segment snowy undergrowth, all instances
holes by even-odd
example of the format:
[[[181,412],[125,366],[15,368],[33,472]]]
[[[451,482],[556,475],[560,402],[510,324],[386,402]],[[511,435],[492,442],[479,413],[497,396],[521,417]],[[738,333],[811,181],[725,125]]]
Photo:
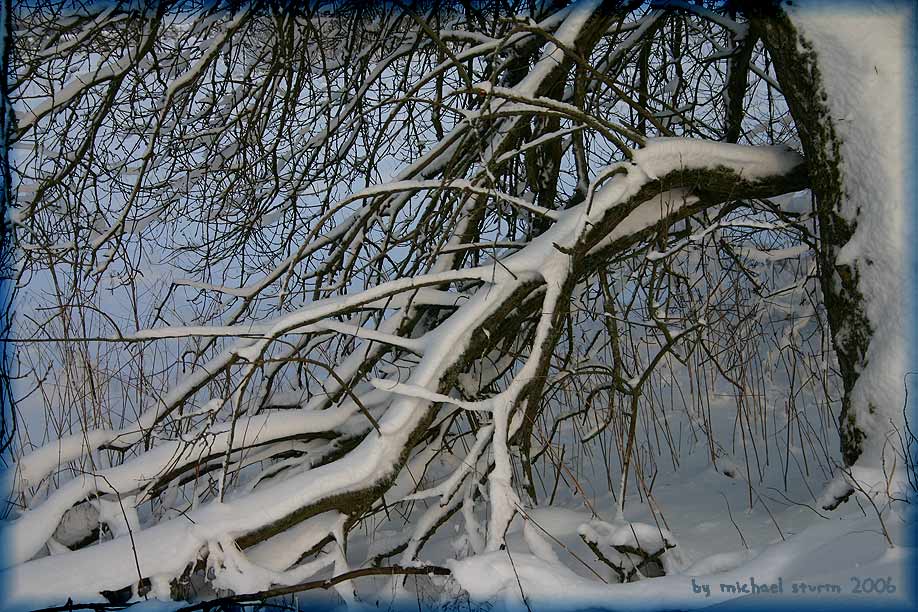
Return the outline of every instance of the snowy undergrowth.
[[[785,490],[779,462],[772,463],[762,482],[753,482],[753,507],[749,507],[749,484],[741,475],[745,467],[741,458],[731,465],[722,460],[716,470],[702,446],[683,458],[680,469],[657,476],[653,491],[656,513],[646,499],[631,499],[626,507],[625,520],[616,524],[617,504],[610,494],[598,495],[586,504],[578,494],[568,494],[549,507],[528,508],[516,518],[508,533],[506,550],[470,556],[458,561],[449,560],[466,544],[457,522],[454,537],[439,537],[426,547],[424,559],[432,563],[447,563],[459,584],[476,601],[490,602],[511,610],[549,606],[553,609],[687,609],[711,605],[743,595],[721,590],[720,584],[777,583],[781,578],[785,595],[766,595],[790,605],[809,592],[793,593],[793,584],[839,585],[847,598],[855,585],[851,578],[889,578],[896,586],[896,597],[907,597],[910,588],[906,562],[913,555],[908,534],[915,528],[905,504],[884,505],[886,479],[865,487],[882,508],[882,525],[868,497],[859,492],[834,511],[824,510],[817,499],[821,479],[793,473]],[[580,536],[586,533],[607,544],[640,542],[647,550],[656,548],[664,537],[677,545],[666,567],[666,576],[620,584],[614,571],[599,562]],[[710,595],[693,591],[693,584],[713,586]],[[801,450],[794,449],[795,461],[804,462]],[[882,530],[886,529],[896,546],[890,547]],[[603,547],[609,558],[615,553],[610,547]],[[906,486],[900,479],[894,487]],[[900,600],[889,596],[889,604]]]
[[[356,582],[361,601],[356,609],[381,609],[468,610],[564,610],[609,609],[645,610],[702,608],[744,596],[740,593],[722,589],[721,585],[782,584],[782,594],[763,594],[747,597],[791,607],[803,602],[849,601],[856,583],[851,579],[882,579],[895,586],[895,593],[879,595],[891,606],[900,605],[912,594],[907,565],[914,552],[908,540],[916,525],[908,518],[910,508],[900,503],[884,509],[882,526],[868,499],[860,492],[832,512],[820,508],[803,476],[792,478],[785,493],[780,469],[771,469],[764,482],[755,484],[756,503],[748,507],[748,483],[714,468],[702,447],[683,457],[681,468],[658,476],[652,493],[667,525],[658,527],[649,503],[635,499],[626,504],[625,520],[616,524],[617,504],[610,494],[592,496],[588,506],[577,493],[566,492],[553,505],[522,509],[508,529],[505,550],[473,554],[460,516],[450,520],[425,547],[419,563],[448,566],[453,577],[414,580],[410,576],[402,589],[387,578],[365,578]],[[662,536],[676,545],[664,576],[619,584],[615,572],[598,561],[584,541],[583,533],[604,544],[637,542],[650,549],[659,544]],[[348,553],[357,558],[400,537],[397,519],[367,535],[352,534]],[[337,608],[342,602],[334,593],[306,593],[298,598],[300,605]],[[885,481],[870,490],[877,500],[882,499]],[[886,528],[896,547],[890,547],[882,531]],[[828,591],[833,585],[841,588],[841,595]]]

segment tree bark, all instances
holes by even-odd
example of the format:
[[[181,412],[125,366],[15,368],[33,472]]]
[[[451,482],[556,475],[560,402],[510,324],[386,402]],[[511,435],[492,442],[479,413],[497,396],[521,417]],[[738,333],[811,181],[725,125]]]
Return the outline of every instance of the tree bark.
[[[839,263],[837,255],[854,234],[858,219],[852,219],[842,214],[845,185],[841,170],[840,140],[828,107],[817,56],[811,45],[798,31],[788,16],[783,12],[768,17],[756,16],[751,19],[752,30],[762,38],[774,62],[777,76],[797,128],[810,173],[821,246],[818,250],[820,283],[843,384],[843,395],[839,423],[841,450],[846,465],[853,465],[862,453],[865,437],[864,429],[857,417],[859,411],[852,403],[852,392],[864,366],[873,331],[865,312],[864,297],[860,288],[860,273],[857,267]],[[865,407],[870,414],[876,410],[872,404]]]

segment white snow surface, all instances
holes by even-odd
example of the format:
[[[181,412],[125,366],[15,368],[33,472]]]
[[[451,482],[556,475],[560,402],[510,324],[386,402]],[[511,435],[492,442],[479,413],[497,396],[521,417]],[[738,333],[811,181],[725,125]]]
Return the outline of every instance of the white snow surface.
[[[890,574],[901,588],[903,576],[894,569],[903,562],[902,550],[892,549],[866,557],[852,548],[859,543],[851,528],[870,528],[870,518],[847,522],[835,521],[813,526],[785,543],[770,546],[753,555],[750,560],[705,572],[701,566],[655,579],[621,584],[606,584],[580,576],[563,564],[550,562],[533,554],[492,552],[449,563],[455,578],[475,600],[496,600],[509,609],[525,609],[526,604],[550,601],[553,610],[617,609],[640,610],[691,609],[703,608],[737,598],[737,593],[722,590],[720,584],[777,584],[780,578],[784,594],[762,594],[751,596],[773,604],[788,605],[794,583],[806,581],[810,584],[837,584],[850,591],[852,570],[866,576]],[[859,568],[831,567],[825,556],[841,554],[851,559],[867,559]],[[710,586],[710,595],[693,592],[693,584]],[[901,593],[886,600],[891,605],[902,605]],[[525,604],[520,594],[525,594]]]

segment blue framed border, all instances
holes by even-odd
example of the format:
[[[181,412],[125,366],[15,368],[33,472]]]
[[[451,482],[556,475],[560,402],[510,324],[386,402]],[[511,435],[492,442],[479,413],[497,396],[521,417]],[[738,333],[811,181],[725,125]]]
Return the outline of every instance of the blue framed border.
[[[2,441],[7,439],[9,425],[13,423],[11,368],[12,346],[7,340],[10,330],[7,317],[12,312],[13,246],[7,211],[12,206],[11,171],[8,153],[8,141],[15,127],[15,116],[8,96],[10,48],[13,42],[10,15],[13,0],[0,0],[0,199],[0,310],[0,414],[3,418]],[[909,322],[903,321],[903,332],[909,336],[909,372],[904,383],[909,391],[909,401],[905,408],[913,424],[918,422],[918,317],[911,316],[918,313],[918,218],[918,9],[907,0],[882,0],[876,3],[853,0],[825,4],[847,7],[870,3],[911,7],[909,48],[911,52],[906,91],[908,101],[907,120],[909,144],[908,175],[904,180],[909,208],[908,213],[907,243],[909,247],[907,294]],[[789,599],[774,599],[747,597],[709,606],[709,610],[736,610],[751,611],[781,609],[816,611],[825,610],[911,610],[918,608],[918,600],[886,600],[880,597],[797,601]],[[912,553],[905,572],[913,591],[918,591],[918,559]],[[0,482],[6,482],[10,461],[9,451],[0,442]],[[406,601],[387,609],[397,612],[419,609],[416,602]],[[169,603],[161,606],[144,605],[133,608],[142,611],[173,609]],[[908,544],[913,550],[918,548],[918,530],[911,532]],[[532,610],[551,612],[552,606],[533,605]],[[5,600],[5,584],[0,583],[0,608]],[[911,507],[913,526],[918,520],[918,508]],[[490,609],[471,603],[469,611]],[[5,555],[5,543],[0,539],[0,555]],[[89,0],[86,4],[104,4],[103,0]],[[26,0],[26,3],[40,4],[42,0]],[[312,610],[332,610],[323,606]],[[603,610],[616,610],[614,604]],[[493,607],[500,610],[501,603]]]

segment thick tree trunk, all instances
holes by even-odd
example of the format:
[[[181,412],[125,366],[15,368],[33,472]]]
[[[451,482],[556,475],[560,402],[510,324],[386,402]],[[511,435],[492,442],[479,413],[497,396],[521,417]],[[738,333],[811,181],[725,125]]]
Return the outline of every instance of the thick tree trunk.
[[[896,317],[896,308],[878,315],[869,312],[868,301],[873,290],[864,280],[873,261],[862,253],[854,258],[841,252],[851,242],[860,223],[864,223],[868,215],[878,215],[898,205],[894,197],[885,202],[872,202],[884,193],[875,186],[885,180],[897,181],[895,173],[885,172],[870,178],[872,185],[855,184],[856,177],[846,175],[842,151],[845,146],[844,129],[837,121],[857,121],[849,117],[836,117],[830,111],[830,98],[826,90],[825,69],[815,48],[787,13],[751,17],[752,32],[763,39],[773,60],[780,85],[796,124],[810,173],[821,242],[818,257],[821,288],[843,384],[843,397],[839,420],[841,451],[845,464],[852,465],[861,458],[868,443],[881,443],[881,429],[902,412],[902,407],[889,399],[897,396],[890,388],[880,400],[872,390],[896,384],[887,380],[864,380],[870,354],[875,360],[880,351],[898,355],[898,349],[879,340],[876,331],[883,318]],[[874,146],[882,146],[883,135],[870,131],[877,126],[871,124],[860,127]],[[865,159],[845,160],[852,165],[870,163]],[[893,265],[893,261],[885,261],[878,264]],[[884,358],[884,363],[896,360]]]

